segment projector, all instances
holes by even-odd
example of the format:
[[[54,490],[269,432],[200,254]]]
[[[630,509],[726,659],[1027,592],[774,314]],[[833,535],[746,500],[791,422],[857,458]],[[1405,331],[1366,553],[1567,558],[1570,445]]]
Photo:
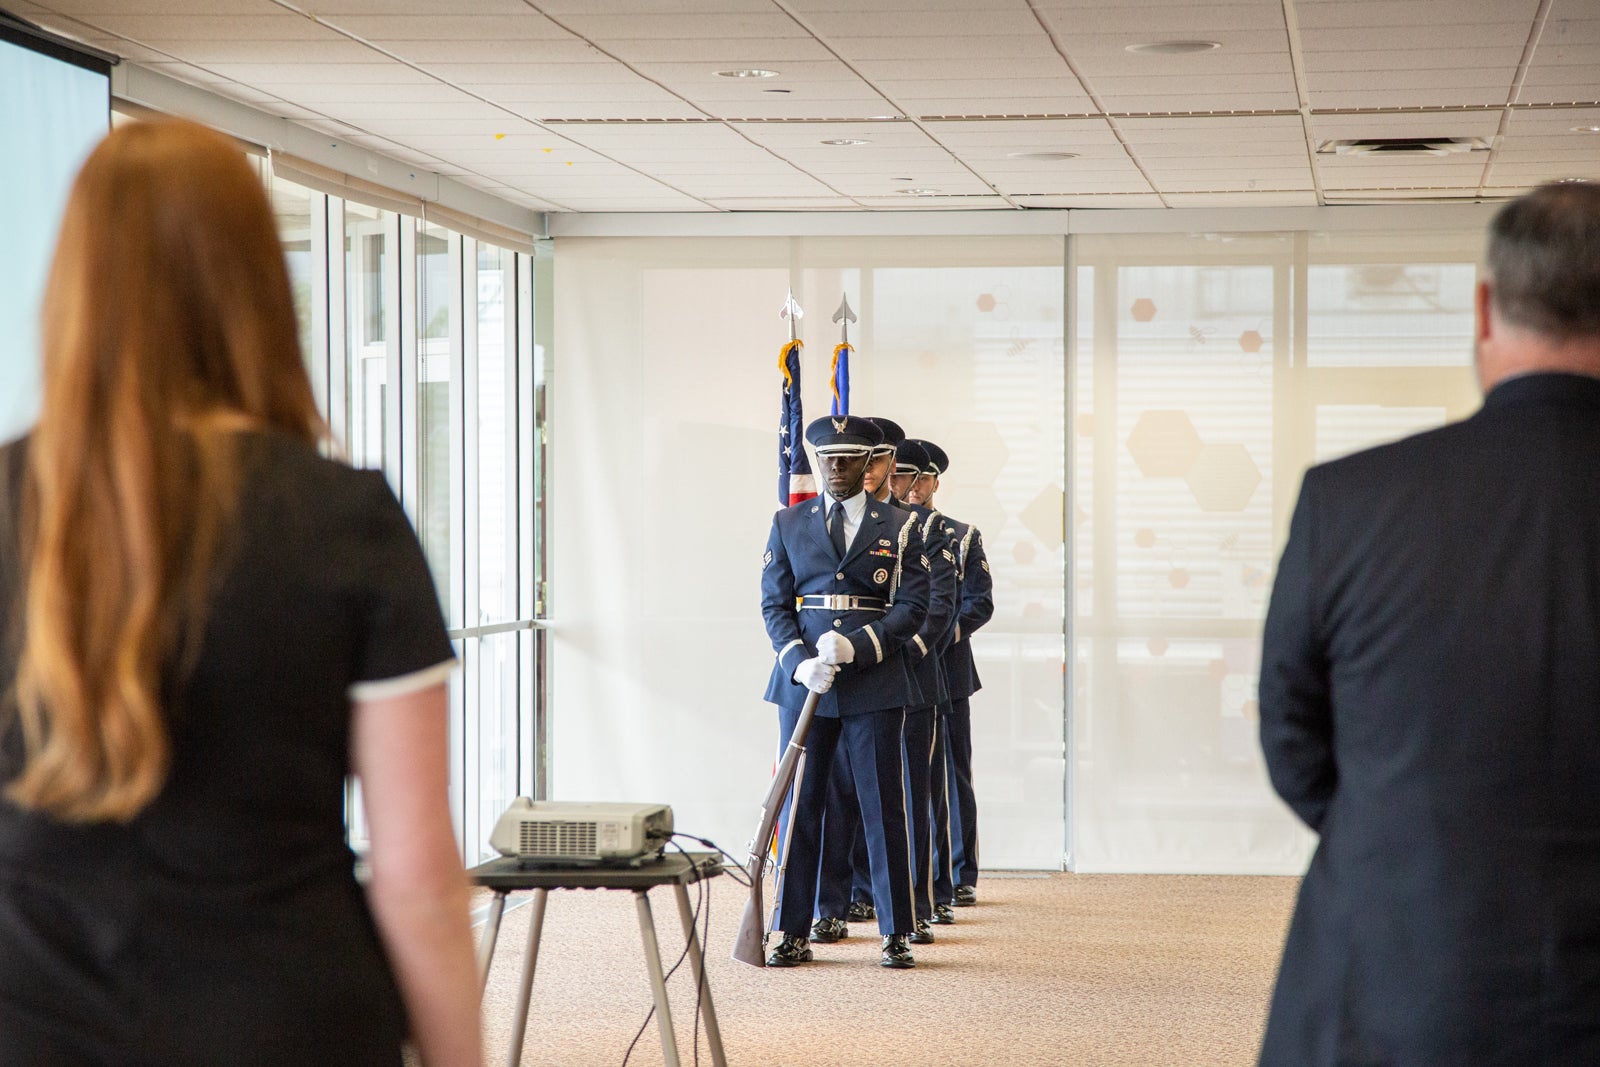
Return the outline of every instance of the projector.
[[[516,858],[524,865],[635,865],[657,857],[672,834],[673,822],[671,807],[659,804],[533,801],[526,797],[518,797],[498,820],[488,842],[503,855]]]

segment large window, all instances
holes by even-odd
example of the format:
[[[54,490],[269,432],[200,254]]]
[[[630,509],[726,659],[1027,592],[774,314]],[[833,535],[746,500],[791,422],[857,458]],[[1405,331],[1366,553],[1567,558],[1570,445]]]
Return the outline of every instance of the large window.
[[[473,864],[490,855],[487,838],[499,813],[519,794],[542,795],[542,535],[542,377],[545,324],[536,324],[536,293],[546,289],[549,259],[484,243],[418,217],[317,192],[274,176],[262,161],[289,267],[305,356],[322,408],[349,463],[384,471],[417,527],[461,667],[451,678],[451,801],[465,860]],[[358,850],[367,843],[358,782],[351,781],[347,807],[349,838]]]
[[[1073,769],[1073,853],[1080,870],[1294,872],[1308,860],[1313,839],[1287,813],[1268,786],[1257,737],[1256,691],[1262,619],[1302,471],[1310,464],[1467,415],[1478,402],[1471,374],[1472,294],[1479,235],[1283,233],[1079,237],[1076,241],[1077,327],[1074,366]]]
[[[398,279],[394,252],[399,232],[398,217],[393,213],[349,202],[343,204],[344,232],[344,358],[341,362],[347,376],[344,446],[353,465],[388,470],[390,423],[388,389],[392,366],[399,364],[399,340],[396,328]]]

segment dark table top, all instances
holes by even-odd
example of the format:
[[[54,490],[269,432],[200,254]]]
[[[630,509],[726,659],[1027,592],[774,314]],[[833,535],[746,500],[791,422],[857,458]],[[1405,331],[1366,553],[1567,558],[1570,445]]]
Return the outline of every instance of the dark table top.
[[[662,857],[635,867],[520,865],[518,859],[509,857],[492,860],[470,869],[467,873],[474,884],[502,892],[538,889],[647,889],[658,885],[675,884],[687,885],[723,873],[720,858],[716,853],[691,852],[687,853],[670,852]]]

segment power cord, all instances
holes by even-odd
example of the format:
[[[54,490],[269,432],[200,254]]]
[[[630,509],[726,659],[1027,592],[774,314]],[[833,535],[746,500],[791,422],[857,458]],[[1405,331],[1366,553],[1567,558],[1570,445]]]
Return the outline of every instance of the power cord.
[[[751,885],[744,869],[744,862],[722,848],[713,841],[684,832],[674,832],[670,835],[675,838],[682,837],[701,845],[716,852],[731,862],[722,869],[734,881],[747,888]],[[681,852],[682,848],[674,843],[674,847],[678,847]]]
[[[699,1045],[704,996],[708,980],[705,964],[705,947],[709,941],[710,917],[710,897],[706,878],[696,880],[696,901],[691,917],[691,929],[702,926],[703,912],[703,932],[700,938],[702,956],[699,980],[697,984],[693,1033],[694,1065],[699,1067]],[[682,832],[673,832],[671,838],[682,837],[708,848],[731,861],[731,865],[725,865],[723,869],[738,884],[749,888],[751,883],[736,858],[711,840]],[[654,1016],[656,1008],[653,1002],[651,1007],[626,1050],[621,1067],[626,1067],[633,1051]],[[689,955],[690,941],[686,938],[683,950],[673,965],[665,974],[664,981],[671,979]],[[688,859],[690,854],[676,841],[669,839],[666,844]]]

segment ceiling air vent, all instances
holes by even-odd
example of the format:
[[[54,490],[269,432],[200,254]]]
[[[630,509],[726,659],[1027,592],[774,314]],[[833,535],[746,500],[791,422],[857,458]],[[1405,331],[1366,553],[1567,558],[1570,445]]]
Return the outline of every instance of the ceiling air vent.
[[[1369,157],[1399,157],[1444,156],[1488,150],[1489,144],[1485,139],[1474,137],[1444,137],[1440,138],[1373,138],[1328,140],[1318,144],[1317,154]]]

